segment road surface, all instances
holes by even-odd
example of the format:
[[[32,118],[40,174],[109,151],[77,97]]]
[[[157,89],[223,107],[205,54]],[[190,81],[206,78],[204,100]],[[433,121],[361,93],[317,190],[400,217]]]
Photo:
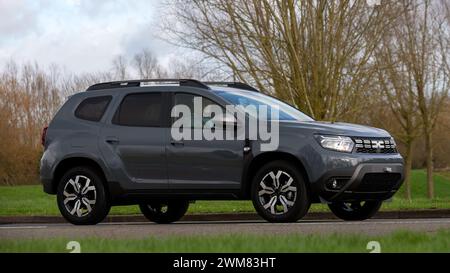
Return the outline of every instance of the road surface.
[[[76,226],[69,224],[22,224],[0,225],[0,239],[13,238],[45,238],[66,237],[72,239],[86,237],[119,238],[140,238],[150,236],[197,235],[238,234],[328,234],[333,233],[379,235],[401,230],[420,231],[432,233],[442,229],[450,229],[450,218],[443,218],[439,219],[392,219],[388,220],[374,219],[361,222],[346,222],[337,220],[309,221],[300,221],[296,223],[275,224],[257,220],[253,221],[235,221],[181,222],[163,225],[146,222],[132,223],[104,223],[93,226]]]

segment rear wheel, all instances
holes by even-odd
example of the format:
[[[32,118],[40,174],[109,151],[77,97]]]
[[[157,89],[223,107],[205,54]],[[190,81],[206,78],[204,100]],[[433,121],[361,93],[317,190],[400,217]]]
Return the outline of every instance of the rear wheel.
[[[181,219],[187,211],[189,206],[189,201],[169,201],[167,202],[159,203],[141,204],[139,206],[141,211],[147,219],[153,222],[164,224],[165,223],[169,223],[177,221]]]
[[[306,185],[303,177],[297,167],[288,162],[280,160],[268,163],[258,170],[254,178],[252,185],[252,192],[251,192],[253,204],[256,210],[261,217],[270,222],[295,222],[304,216],[307,212],[310,206],[310,202]]]
[[[365,220],[370,218],[377,213],[382,204],[382,201],[358,201],[354,202],[335,202],[328,205],[331,211],[339,218],[349,221],[358,221]]]
[[[66,172],[59,182],[57,193],[57,201],[59,209],[63,217],[72,224],[79,225],[91,225],[99,223],[106,217],[109,212],[110,208],[109,202],[103,180],[99,174],[93,169],[89,167],[75,167]]]

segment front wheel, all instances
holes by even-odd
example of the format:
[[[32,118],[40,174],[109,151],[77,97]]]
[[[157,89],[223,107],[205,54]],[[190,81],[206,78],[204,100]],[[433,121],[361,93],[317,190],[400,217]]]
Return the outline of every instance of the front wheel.
[[[174,222],[180,220],[184,215],[187,211],[189,206],[189,201],[169,201],[161,203],[141,204],[139,206],[141,211],[145,217],[149,220],[153,222],[159,223],[161,224]]]
[[[251,192],[253,204],[256,210],[261,217],[270,222],[295,222],[304,216],[307,212],[310,206],[310,202],[306,182],[298,168],[294,165],[286,161],[281,160],[268,163],[258,170],[252,183],[252,190]]]
[[[355,202],[335,202],[328,205],[330,209],[334,214],[336,216],[341,219],[348,221],[359,221],[368,219],[375,215],[375,214],[380,208],[382,204],[382,201],[357,201]]]

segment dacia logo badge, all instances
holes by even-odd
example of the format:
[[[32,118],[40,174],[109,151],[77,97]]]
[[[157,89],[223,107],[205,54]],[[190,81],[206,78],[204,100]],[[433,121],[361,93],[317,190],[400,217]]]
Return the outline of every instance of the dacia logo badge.
[[[372,148],[377,149],[378,151],[383,148],[384,148],[384,141],[382,140],[376,141],[378,140],[372,140]]]

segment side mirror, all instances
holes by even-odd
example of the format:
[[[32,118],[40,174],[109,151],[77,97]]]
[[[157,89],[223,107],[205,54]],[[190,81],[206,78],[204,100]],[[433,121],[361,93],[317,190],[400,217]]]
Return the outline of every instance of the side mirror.
[[[225,116],[222,116],[214,117],[212,120],[213,123],[215,128],[223,128],[224,130],[227,128],[236,128],[237,124],[237,120],[236,119],[233,115],[229,114],[225,114]]]

